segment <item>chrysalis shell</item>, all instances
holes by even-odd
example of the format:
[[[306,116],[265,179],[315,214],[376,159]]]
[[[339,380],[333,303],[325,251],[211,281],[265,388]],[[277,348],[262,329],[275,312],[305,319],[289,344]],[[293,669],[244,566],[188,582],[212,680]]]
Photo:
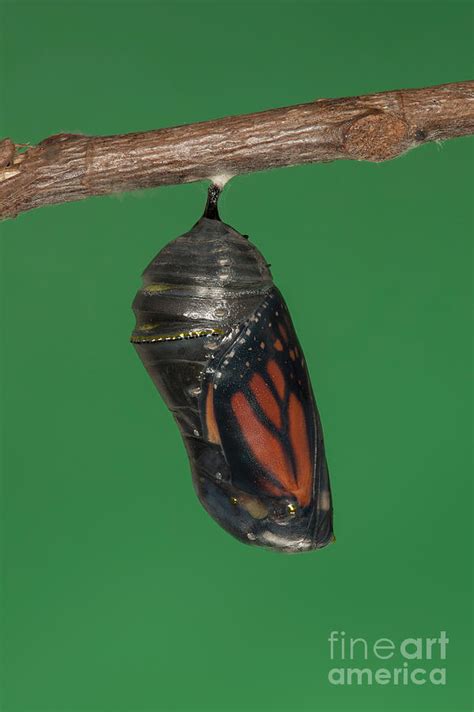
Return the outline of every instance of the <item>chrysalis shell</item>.
[[[218,189],[211,187],[205,214],[190,231],[166,245],[143,272],[143,286],[137,294],[133,306],[137,322],[131,340],[152,379],[179,426],[190,459],[193,481],[198,497],[207,511],[224,529],[243,542],[288,552],[321,548],[333,540],[331,495],[321,426],[301,348],[285,304],[275,285],[264,257],[248,239],[220,220],[217,211]]]

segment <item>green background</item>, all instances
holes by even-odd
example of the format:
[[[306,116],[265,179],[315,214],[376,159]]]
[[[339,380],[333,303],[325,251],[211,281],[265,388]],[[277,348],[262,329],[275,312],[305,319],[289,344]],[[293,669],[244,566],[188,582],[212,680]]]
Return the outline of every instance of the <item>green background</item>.
[[[472,141],[467,138],[422,147],[403,157],[381,165],[347,162],[290,168],[235,178],[223,194],[222,219],[250,236],[271,263],[274,277],[287,299],[307,357],[323,421],[335,501],[336,544],[320,552],[289,556],[243,546],[221,530],[200,506],[192,489],[186,455],[177,429],[128,341],[134,320],[130,307],[144,267],[166,242],[188,229],[201,214],[207,188],[202,182],[39,209],[2,224],[2,534],[1,711],[6,712],[292,712],[372,710],[470,710],[471,630],[470,442],[471,332],[471,231]],[[2,134],[33,143],[59,131],[104,134],[151,129],[329,97],[463,80],[471,74],[471,4],[454,2],[346,3],[291,2],[2,3]],[[371,640],[448,634],[447,685],[334,687],[326,680],[331,664],[327,639],[332,629]]]

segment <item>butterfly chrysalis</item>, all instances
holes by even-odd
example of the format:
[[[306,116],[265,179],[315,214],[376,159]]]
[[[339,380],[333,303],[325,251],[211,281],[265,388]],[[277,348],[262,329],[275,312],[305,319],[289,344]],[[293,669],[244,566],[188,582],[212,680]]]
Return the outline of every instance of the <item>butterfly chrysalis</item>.
[[[190,231],[167,244],[147,267],[133,306],[137,322],[131,339],[148,372],[176,420],[188,452],[196,494],[209,514],[226,530],[243,542],[286,552],[295,552],[324,547],[334,539],[332,528],[332,502],[321,426],[304,357],[285,303],[274,283],[265,259],[246,237],[220,220],[217,205],[220,190],[212,184],[203,216]]]

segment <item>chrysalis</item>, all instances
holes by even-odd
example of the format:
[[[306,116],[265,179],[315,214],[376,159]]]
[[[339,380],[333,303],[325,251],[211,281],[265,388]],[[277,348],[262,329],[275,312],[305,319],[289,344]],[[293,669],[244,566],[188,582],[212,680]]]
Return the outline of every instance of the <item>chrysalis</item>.
[[[143,272],[143,285],[132,304],[137,321],[131,340],[151,377],[178,423],[190,460],[195,491],[206,510],[224,529],[243,542],[287,552],[295,552],[320,548],[333,541],[331,495],[321,426],[303,354],[287,308],[262,255],[245,237],[220,220],[217,208],[219,189],[211,185],[205,213],[191,230],[166,245]]]

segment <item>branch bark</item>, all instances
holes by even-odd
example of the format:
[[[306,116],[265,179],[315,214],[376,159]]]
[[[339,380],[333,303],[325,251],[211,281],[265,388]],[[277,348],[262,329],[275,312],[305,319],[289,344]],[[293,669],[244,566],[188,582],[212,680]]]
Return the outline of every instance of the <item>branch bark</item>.
[[[13,217],[32,208],[82,199],[91,196],[207,179],[220,183],[237,174],[290,165],[348,159],[378,162],[393,158],[423,143],[456,137],[474,133],[474,81],[467,81],[426,88],[390,91],[349,98],[320,99],[311,103],[146,132],[109,136],[88,136],[73,134],[57,134],[22,152],[17,151],[21,146],[6,138],[0,143],[0,218]]]

